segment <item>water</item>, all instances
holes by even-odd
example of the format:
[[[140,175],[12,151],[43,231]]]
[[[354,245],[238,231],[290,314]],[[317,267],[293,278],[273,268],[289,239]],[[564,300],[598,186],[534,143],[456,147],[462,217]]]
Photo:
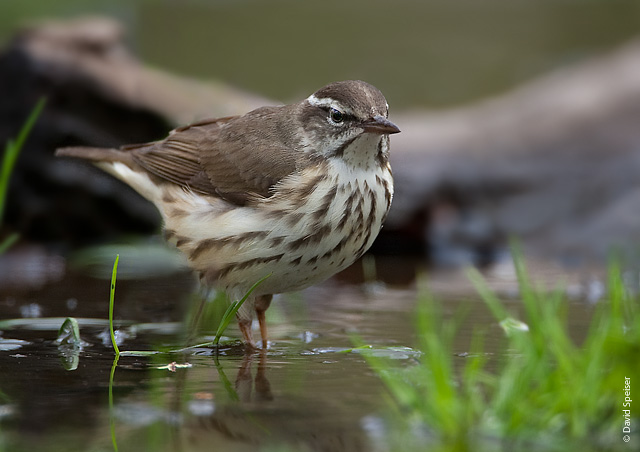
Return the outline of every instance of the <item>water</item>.
[[[191,274],[179,270],[169,276],[127,279],[125,271],[117,284],[115,308],[121,351],[152,350],[164,352],[149,356],[121,356],[111,377],[115,356],[107,333],[109,280],[66,267],[61,279],[33,288],[2,290],[0,297],[0,319],[15,319],[2,325],[0,342],[0,444],[8,451],[56,451],[113,450],[113,440],[120,450],[230,450],[288,450],[355,451],[385,450],[389,434],[391,413],[383,384],[362,355],[367,352],[387,357],[393,366],[413,366],[419,359],[414,322],[418,294],[415,283],[390,286],[388,277],[397,280],[398,260],[376,259],[378,280],[363,283],[361,262],[338,277],[302,293],[277,297],[267,314],[272,342],[268,351],[246,354],[238,341],[228,341],[218,353],[209,345],[184,350],[184,317],[195,290]],[[437,297],[443,300],[444,318],[464,316],[454,343],[455,362],[464,365],[473,330],[488,331],[485,350],[497,364],[504,351],[499,347],[503,332],[482,303],[466,288],[460,273],[433,273],[425,276]],[[57,330],[66,316],[77,317],[84,346],[80,351],[56,344]],[[578,342],[592,314],[588,303],[571,304],[570,329]],[[515,291],[514,279],[494,275],[490,281],[504,294]],[[516,317],[522,315],[520,303],[514,298],[506,304]],[[195,341],[210,341],[214,324]],[[405,274],[417,274],[414,263],[404,266]],[[19,267],[2,267],[5,274],[20,273]],[[232,339],[240,336],[234,324],[227,333]],[[353,348],[359,342],[371,346],[366,351]]]

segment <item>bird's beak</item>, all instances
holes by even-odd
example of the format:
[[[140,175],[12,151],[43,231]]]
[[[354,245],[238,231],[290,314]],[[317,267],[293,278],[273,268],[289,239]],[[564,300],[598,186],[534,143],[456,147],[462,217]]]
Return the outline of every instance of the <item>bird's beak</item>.
[[[400,129],[393,123],[386,118],[382,116],[376,116],[372,118],[365,121],[361,125],[365,132],[379,134],[390,134],[399,133]]]

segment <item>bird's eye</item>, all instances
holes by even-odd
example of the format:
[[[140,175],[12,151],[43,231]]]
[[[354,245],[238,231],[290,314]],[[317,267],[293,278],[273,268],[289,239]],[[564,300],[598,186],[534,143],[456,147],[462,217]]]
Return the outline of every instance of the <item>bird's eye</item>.
[[[333,108],[331,108],[329,112],[329,117],[332,122],[336,124],[339,124],[343,122],[345,118],[345,116],[342,112],[337,109]]]

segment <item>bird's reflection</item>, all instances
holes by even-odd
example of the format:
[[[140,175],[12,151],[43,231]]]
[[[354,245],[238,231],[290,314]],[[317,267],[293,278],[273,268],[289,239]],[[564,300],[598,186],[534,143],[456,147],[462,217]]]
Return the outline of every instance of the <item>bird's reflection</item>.
[[[267,371],[267,354],[265,350],[260,350],[259,355],[255,380],[252,376],[252,369],[254,361],[256,361],[256,355],[252,353],[246,353],[243,358],[235,382],[235,387],[240,401],[247,403],[254,401],[273,401],[273,396],[270,383],[266,375]],[[255,389],[255,394],[252,393]]]
[[[181,446],[179,450],[191,451],[210,450],[240,451],[254,450],[258,447],[293,447],[297,450],[324,451],[352,451],[371,450],[366,437],[358,422],[338,418],[331,402],[314,398],[314,394],[304,394],[293,396],[283,388],[279,388],[274,392],[267,376],[269,372],[269,356],[265,350],[254,353],[245,354],[240,363],[232,390],[233,394],[227,402],[218,403],[215,395],[215,409],[208,415],[189,416],[188,420],[180,429]],[[223,385],[226,377],[224,368],[219,364],[217,368]]]

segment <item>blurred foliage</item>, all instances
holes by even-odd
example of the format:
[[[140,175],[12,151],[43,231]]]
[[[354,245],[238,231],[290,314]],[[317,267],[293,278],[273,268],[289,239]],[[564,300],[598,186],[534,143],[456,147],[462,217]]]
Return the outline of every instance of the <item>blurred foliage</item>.
[[[452,342],[458,328],[454,320],[444,320],[437,303],[428,295],[423,294],[417,319],[422,357],[418,366],[398,370],[392,363],[373,356],[366,357],[384,381],[392,396],[401,434],[394,436],[404,450],[420,450],[429,443],[429,450],[497,450],[496,443],[509,444],[507,450],[609,450],[622,442],[622,405],[625,377],[639,377],[637,359],[640,352],[640,313],[637,296],[626,291],[621,278],[622,271],[616,263],[610,264],[608,301],[602,303],[593,318],[589,333],[582,344],[574,344],[565,323],[568,301],[561,290],[551,293],[535,289],[527,276],[521,255],[517,250],[514,254],[527,323],[512,318],[477,271],[470,271],[470,278],[505,332],[504,350],[497,371],[488,371],[487,364],[491,357],[483,352],[482,344],[486,335],[476,334],[464,366],[459,374],[455,370]],[[518,325],[507,329],[502,325]]]

